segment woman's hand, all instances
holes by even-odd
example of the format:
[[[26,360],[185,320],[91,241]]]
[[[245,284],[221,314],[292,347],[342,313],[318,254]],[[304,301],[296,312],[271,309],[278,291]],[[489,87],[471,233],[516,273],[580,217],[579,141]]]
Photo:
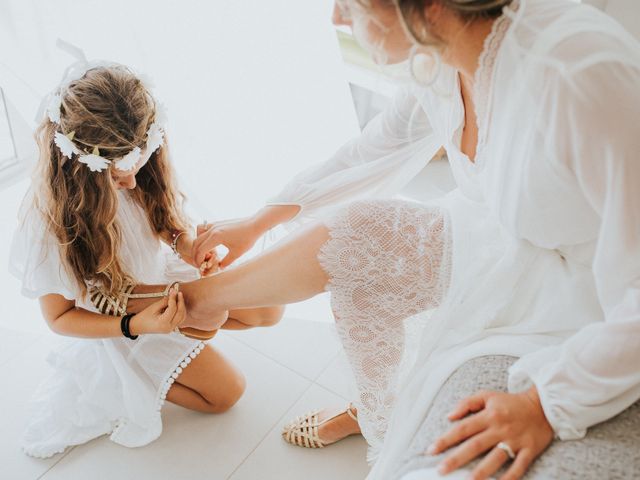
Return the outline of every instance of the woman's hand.
[[[218,264],[220,268],[224,268],[228,266],[253,247],[263,232],[257,225],[252,218],[246,218],[244,219],[230,220],[204,226],[199,224],[198,229],[198,236],[193,242],[191,257],[194,258],[196,263],[200,265],[205,261],[208,253],[215,252],[215,248],[221,244],[228,248],[229,252]]]
[[[219,259],[215,250],[212,250],[205,253],[204,260],[198,264],[193,255],[194,247],[193,249],[194,239],[187,234],[183,234],[179,239],[177,245],[177,250],[180,255],[180,258],[186,263],[196,268],[200,271],[200,276],[205,277],[211,275],[219,271]],[[201,226],[198,226],[198,234],[202,233]]]
[[[172,332],[177,327],[183,323],[187,317],[187,313],[182,292],[176,292],[173,288],[168,296],[159,301],[155,302],[131,318],[130,325],[130,331],[133,335],[144,334],[164,334]]]
[[[532,387],[528,391],[517,394],[511,394],[496,392],[482,392],[462,400],[448,418],[452,420],[459,420],[449,431],[434,442],[429,448],[427,453],[433,455],[443,452],[456,445],[460,445],[440,463],[439,468],[440,474],[447,474],[465,465],[472,460],[487,452],[483,459],[474,469],[470,478],[477,479],[485,479],[490,477],[504,464],[510,460],[508,453],[496,446],[501,442],[509,446],[515,455],[514,460],[501,480],[508,480],[521,478],[535,458],[541,454],[553,440],[554,433],[544,414],[536,388]]]
[[[217,222],[213,224],[198,227],[198,237],[193,243],[193,249],[191,255],[197,264],[202,264],[207,253],[214,250],[218,245],[224,245],[229,250],[227,255],[219,262],[219,268],[225,268],[230,265],[238,258],[251,249],[262,235],[275,226],[292,219],[299,213],[301,208],[299,205],[285,204],[281,205],[270,205],[266,206],[252,216],[246,218]]]

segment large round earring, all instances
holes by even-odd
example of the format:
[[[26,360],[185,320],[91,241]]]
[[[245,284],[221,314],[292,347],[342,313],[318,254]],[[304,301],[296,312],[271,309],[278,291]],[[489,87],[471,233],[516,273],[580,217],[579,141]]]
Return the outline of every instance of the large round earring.
[[[411,48],[409,60],[409,69],[412,79],[419,85],[425,87],[430,87],[434,85],[438,78],[442,68],[442,63],[440,55],[435,47],[422,47],[423,51],[418,52],[419,45],[415,45]],[[417,61],[422,61],[422,65],[416,65]],[[425,78],[424,73],[431,74]]]

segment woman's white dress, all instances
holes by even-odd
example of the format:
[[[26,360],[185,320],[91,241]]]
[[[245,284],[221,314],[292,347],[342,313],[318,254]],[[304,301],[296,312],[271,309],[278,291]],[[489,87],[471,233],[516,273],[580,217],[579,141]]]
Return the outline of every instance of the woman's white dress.
[[[61,452],[68,446],[80,444],[107,433],[112,441],[128,447],[143,446],[156,439],[162,432],[161,409],[168,391],[175,380],[204,347],[203,343],[176,333],[165,335],[141,335],[134,341],[127,338],[85,339],[62,337],[46,359],[52,368],[49,377],[41,383],[30,402],[28,421],[21,443],[25,452],[32,456],[45,458]],[[80,295],[60,258],[56,240],[46,229],[39,212],[33,209],[28,194],[22,209],[19,226],[14,236],[10,258],[10,271],[22,281],[22,294],[33,299],[49,294],[59,294],[70,300],[79,299]],[[155,284],[199,278],[197,272],[182,262],[154,235],[144,212],[125,192],[120,192],[117,218],[122,232],[121,258],[128,271],[140,283]],[[90,303],[79,301],[77,305],[91,311],[97,311]]]
[[[330,237],[319,258],[328,275],[337,327],[355,377],[360,423],[375,464],[369,478],[390,479],[442,383],[456,368],[469,359],[487,354],[505,354],[521,357],[510,371],[510,390],[523,390],[535,382],[546,414],[559,439],[580,439],[588,427],[612,417],[640,398],[640,44],[617,23],[595,9],[566,0],[523,0],[505,9],[487,39],[476,76],[474,98],[478,116],[479,144],[474,163],[459,150],[464,114],[457,71],[445,66],[433,88],[413,86],[402,89],[389,107],[329,160],[298,175],[269,204],[301,204],[301,218],[320,218],[329,226]],[[446,149],[457,188],[444,197],[424,204],[362,198],[392,196],[424,167],[442,145]]]

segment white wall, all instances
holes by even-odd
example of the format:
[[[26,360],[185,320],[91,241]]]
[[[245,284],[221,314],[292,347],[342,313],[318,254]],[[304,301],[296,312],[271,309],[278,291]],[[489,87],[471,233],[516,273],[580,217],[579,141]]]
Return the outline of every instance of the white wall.
[[[331,2],[327,0],[306,2],[246,0],[239,2],[222,1],[118,0],[56,0],[1,0],[0,42],[14,47],[0,51],[0,82],[29,121],[34,116],[40,95],[53,88],[71,57],[55,49],[55,39],[60,37],[83,48],[89,58],[103,58],[128,64],[154,77],[159,96],[169,108],[169,133],[175,162],[191,195],[196,196],[209,219],[247,214],[259,206],[268,195],[275,193],[292,174],[310,164],[325,159],[343,142],[359,131],[333,27],[330,22]]]

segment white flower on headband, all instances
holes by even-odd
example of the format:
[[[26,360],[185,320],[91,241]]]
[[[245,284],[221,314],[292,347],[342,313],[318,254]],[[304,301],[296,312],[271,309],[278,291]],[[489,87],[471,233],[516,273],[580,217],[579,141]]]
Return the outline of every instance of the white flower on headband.
[[[162,145],[164,137],[164,132],[158,123],[153,123],[149,129],[147,133],[148,136],[146,144],[146,153],[150,155]]]
[[[86,164],[92,172],[101,172],[108,167],[111,162],[100,155],[97,147],[95,147],[92,154],[85,155],[81,155],[78,159],[81,163]]]
[[[54,142],[58,147],[64,156],[70,159],[73,154],[78,154],[81,152],[79,150],[72,141],[73,136],[75,132],[71,132],[68,136],[63,134],[57,131],[54,136]]]
[[[139,161],[141,157],[141,150],[139,147],[135,147],[132,151],[120,159],[115,161],[116,169],[123,171],[129,171],[133,169]]]
[[[47,112],[49,120],[54,123],[58,124],[60,123],[61,111],[62,97],[58,94],[54,94],[51,98],[47,108]]]

